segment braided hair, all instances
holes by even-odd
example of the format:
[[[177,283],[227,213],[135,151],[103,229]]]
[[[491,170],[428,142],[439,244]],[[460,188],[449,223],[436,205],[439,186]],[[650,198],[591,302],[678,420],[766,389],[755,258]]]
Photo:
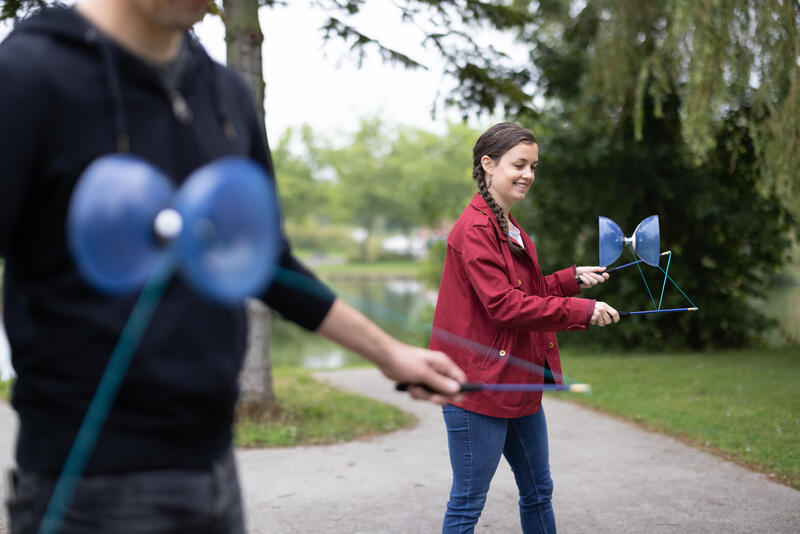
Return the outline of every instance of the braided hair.
[[[505,153],[520,143],[533,144],[538,143],[532,132],[516,124],[508,122],[504,122],[492,126],[479,137],[473,148],[473,179],[476,181],[479,193],[492,210],[511,250],[515,255],[519,256],[523,254],[523,248],[510,237],[506,218],[503,216],[502,209],[492,196],[489,190],[491,184],[487,182],[486,174],[480,159],[485,155],[497,163]]]

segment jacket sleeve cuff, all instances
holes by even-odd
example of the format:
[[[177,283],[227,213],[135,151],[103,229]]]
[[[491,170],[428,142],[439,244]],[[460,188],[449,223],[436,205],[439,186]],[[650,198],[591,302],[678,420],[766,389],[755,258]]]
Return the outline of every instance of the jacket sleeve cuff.
[[[570,324],[567,330],[584,330],[588,328],[594,309],[596,299],[572,299],[579,301],[581,304],[571,307],[569,315],[569,320]]]

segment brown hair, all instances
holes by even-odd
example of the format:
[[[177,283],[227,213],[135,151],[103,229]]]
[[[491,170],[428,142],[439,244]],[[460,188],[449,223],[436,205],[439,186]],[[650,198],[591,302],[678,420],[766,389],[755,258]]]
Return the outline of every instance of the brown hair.
[[[495,125],[486,130],[478,139],[473,148],[473,179],[477,182],[478,191],[494,213],[500,227],[513,253],[518,256],[523,253],[523,249],[509,236],[507,222],[500,207],[490,193],[481,159],[485,155],[491,158],[495,162],[499,161],[506,152],[521,143],[532,144],[539,144],[531,131],[514,123],[504,122]]]

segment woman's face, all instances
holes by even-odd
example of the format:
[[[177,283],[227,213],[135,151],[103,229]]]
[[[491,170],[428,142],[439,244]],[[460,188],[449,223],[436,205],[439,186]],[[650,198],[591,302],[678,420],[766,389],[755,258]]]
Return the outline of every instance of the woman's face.
[[[484,155],[481,161],[484,169],[489,190],[495,200],[506,213],[513,204],[523,199],[535,179],[535,169],[538,164],[538,144],[519,143],[503,154],[499,161],[495,161]]]

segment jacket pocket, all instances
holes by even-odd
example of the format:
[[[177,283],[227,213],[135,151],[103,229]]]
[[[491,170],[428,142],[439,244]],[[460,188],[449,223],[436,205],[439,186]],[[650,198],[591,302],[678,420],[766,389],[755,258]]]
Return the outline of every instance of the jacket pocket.
[[[509,339],[508,329],[502,327],[498,327],[498,331],[489,347],[484,348],[484,356],[479,365],[479,369],[486,369],[492,365],[505,359],[509,349],[508,345]]]

